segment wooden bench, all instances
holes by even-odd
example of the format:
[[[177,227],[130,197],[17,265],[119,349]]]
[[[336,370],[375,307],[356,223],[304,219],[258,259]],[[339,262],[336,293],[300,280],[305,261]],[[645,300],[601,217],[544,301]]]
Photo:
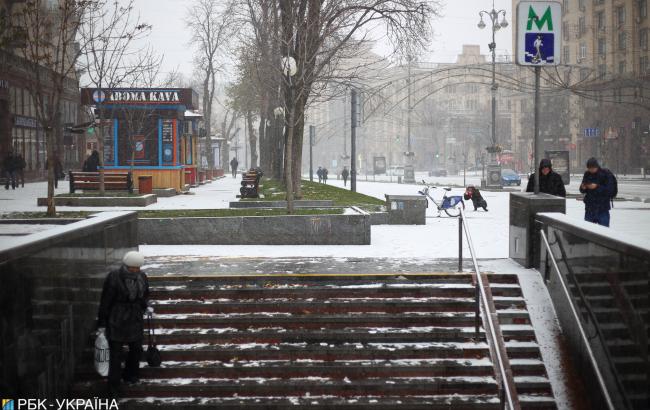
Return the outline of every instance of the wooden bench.
[[[86,191],[87,190],[99,190],[100,186],[100,172],[91,172],[69,171],[70,193],[74,193],[78,189]],[[129,193],[133,193],[133,182],[131,172],[124,172],[114,173],[104,172],[104,189],[107,191],[128,191]]]
[[[242,179],[240,191],[240,198],[259,198],[259,183],[263,175],[262,170],[258,168],[256,169],[252,169],[242,174]]]

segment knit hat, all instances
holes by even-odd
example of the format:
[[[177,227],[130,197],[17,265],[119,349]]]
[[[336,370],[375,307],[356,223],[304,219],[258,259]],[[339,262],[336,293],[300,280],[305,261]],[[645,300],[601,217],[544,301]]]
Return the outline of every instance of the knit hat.
[[[123,264],[128,267],[138,267],[138,268],[144,265],[144,256],[142,253],[135,251],[131,251],[127,253],[126,253],[122,260]]]
[[[586,163],[587,168],[600,168],[599,164],[596,158],[592,157],[589,160],[588,158],[587,165]]]
[[[540,170],[547,167],[550,168],[552,168],[552,164],[550,160],[546,158],[545,158],[540,161],[540,167],[539,165]]]

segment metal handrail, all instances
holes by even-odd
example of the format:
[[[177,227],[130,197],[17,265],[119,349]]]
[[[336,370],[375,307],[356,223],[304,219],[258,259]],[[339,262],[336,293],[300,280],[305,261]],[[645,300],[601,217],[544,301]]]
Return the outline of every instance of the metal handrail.
[[[502,393],[505,398],[508,409],[514,410],[518,408],[514,404],[517,400],[513,397],[517,393],[510,390],[510,387],[506,380],[506,373],[504,361],[497,343],[498,338],[496,334],[495,325],[490,314],[490,308],[488,300],[473,244],[473,243],[466,220],[464,210],[460,208],[460,223],[463,228],[474,267],[477,283],[476,282],[477,294],[477,313],[479,310],[479,306],[482,306],[485,313],[485,326],[487,340],[494,348],[495,357],[501,378]]]
[[[606,403],[607,408],[611,410],[616,410],[612,400],[590,344],[589,339],[583,326],[578,313],[573,303],[573,299],[555,258],[543,228],[540,232],[542,240],[547,250],[547,254],[550,258],[552,265],[558,275],[559,280],[563,292],[569,301],[570,311],[575,321],[581,338],[586,349],[589,360],[596,374],[597,381]]]

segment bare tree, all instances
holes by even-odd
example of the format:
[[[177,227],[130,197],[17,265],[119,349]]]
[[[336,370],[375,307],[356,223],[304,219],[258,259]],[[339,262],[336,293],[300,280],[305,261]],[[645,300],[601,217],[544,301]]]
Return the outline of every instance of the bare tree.
[[[139,16],[134,15],[134,0],[109,2],[101,1],[79,28],[80,37],[87,39],[86,51],[80,60],[81,69],[87,86],[97,88],[113,88],[124,86],[128,80],[138,76],[142,72],[153,70],[160,66],[162,58],[155,55],[151,47],[145,46],[137,46],[138,42],[149,35],[151,26],[141,21]],[[103,143],[105,135],[104,106],[100,103],[97,107],[97,114],[100,119],[98,136],[100,157],[100,193],[104,193]]]
[[[209,167],[214,167],[211,143],[211,130],[213,103],[215,98],[217,79],[216,77],[224,58],[224,49],[230,38],[230,31],[233,20],[229,17],[230,11],[228,4],[224,6],[224,2],[217,0],[194,0],[193,4],[188,8],[186,20],[192,34],[191,43],[196,49],[195,58],[195,67],[201,73],[202,87],[202,105],[204,118],[206,142],[205,146]]]
[[[101,6],[98,1],[60,0],[56,4],[43,0],[26,0],[14,15],[18,24],[27,30],[24,46],[21,51],[25,71],[30,75],[26,87],[33,100],[36,117],[45,134],[48,169],[47,212],[48,216],[54,216],[56,212],[54,201],[54,177],[55,151],[62,138],[62,122],[61,118],[62,104],[66,91],[78,88],[76,73],[78,59],[86,49],[88,39],[79,36],[80,25]]]

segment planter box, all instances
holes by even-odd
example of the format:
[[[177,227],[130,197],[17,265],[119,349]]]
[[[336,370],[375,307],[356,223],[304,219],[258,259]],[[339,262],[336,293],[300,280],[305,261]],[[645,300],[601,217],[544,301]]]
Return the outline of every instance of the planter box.
[[[55,205],[58,206],[83,207],[145,207],[157,202],[157,196],[153,194],[139,196],[119,197],[67,197],[63,196],[55,197]],[[37,206],[47,206],[47,198],[37,198]]]
[[[287,204],[286,201],[236,201],[230,202],[229,207],[233,208],[286,208]],[[333,206],[333,200],[298,200],[294,202],[294,208],[325,208]]]
[[[297,215],[226,217],[144,218],[138,220],[139,244],[164,245],[199,244],[204,245],[370,245],[371,215],[354,207],[350,214],[332,215]]]
[[[177,195],[178,194],[175,189],[171,188],[162,189],[164,188],[158,189],[154,188],[153,190],[153,194],[154,194],[158,197],[172,197]]]

